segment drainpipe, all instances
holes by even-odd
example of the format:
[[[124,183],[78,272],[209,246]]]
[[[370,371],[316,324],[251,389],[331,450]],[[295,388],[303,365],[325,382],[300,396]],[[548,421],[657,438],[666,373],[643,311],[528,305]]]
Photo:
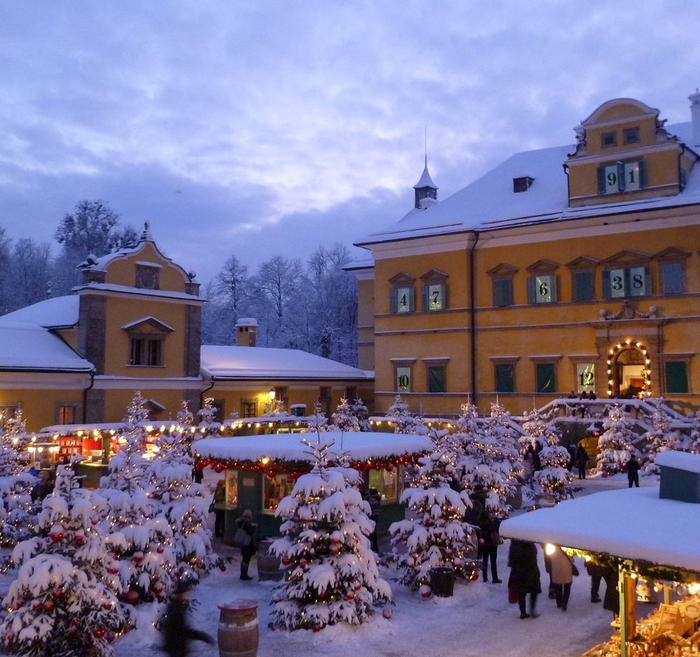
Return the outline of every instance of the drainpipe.
[[[211,385],[200,393],[200,409],[203,408],[205,395],[208,392],[214,387],[215,383],[215,377],[211,377]],[[222,420],[223,422],[223,417]]]
[[[87,399],[89,391],[93,389],[95,380],[95,370],[92,370],[89,372],[90,376],[90,383],[88,387],[83,390],[83,398],[82,421],[83,424],[87,424]]]
[[[475,251],[480,235],[479,231],[474,231],[474,241],[470,249],[470,313],[471,345],[471,385],[473,400],[472,404],[477,405],[477,354],[476,331],[476,312],[475,257]]]

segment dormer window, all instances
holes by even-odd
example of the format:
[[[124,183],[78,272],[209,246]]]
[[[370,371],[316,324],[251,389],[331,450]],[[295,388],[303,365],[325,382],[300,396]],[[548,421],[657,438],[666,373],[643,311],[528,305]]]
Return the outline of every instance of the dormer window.
[[[611,132],[606,132],[602,133],[601,138],[601,147],[605,148],[617,146],[617,134],[616,130]]]
[[[125,324],[122,328],[128,334],[128,365],[146,367],[160,367],[164,365],[164,345],[166,336],[175,331],[172,327],[151,316]]]
[[[625,145],[631,144],[635,144],[640,142],[640,134],[639,127],[632,127],[634,128],[623,129],[623,140]]]
[[[527,176],[521,177],[513,178],[513,189],[514,193],[524,192],[527,191],[534,181],[534,178]]]
[[[598,190],[599,194],[614,194],[627,191],[637,191],[646,186],[646,172],[645,163],[642,159],[633,161],[620,161],[613,163],[603,165],[598,168]]]

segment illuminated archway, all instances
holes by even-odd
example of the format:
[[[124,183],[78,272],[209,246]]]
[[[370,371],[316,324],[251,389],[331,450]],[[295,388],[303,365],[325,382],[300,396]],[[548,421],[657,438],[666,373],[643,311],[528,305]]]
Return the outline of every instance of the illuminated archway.
[[[629,367],[639,367],[640,384],[638,393],[635,388],[634,396],[642,399],[651,396],[652,392],[651,383],[651,360],[647,349],[643,343],[627,338],[624,342],[619,342],[608,350],[607,366],[608,382],[608,396],[612,397],[616,391],[619,393],[624,382],[622,373],[627,362]],[[637,359],[634,354],[639,354]]]

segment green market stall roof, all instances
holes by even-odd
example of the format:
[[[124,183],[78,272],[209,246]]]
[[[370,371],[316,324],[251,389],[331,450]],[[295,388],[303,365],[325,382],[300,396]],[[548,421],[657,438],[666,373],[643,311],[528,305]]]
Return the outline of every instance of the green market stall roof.
[[[501,525],[500,532],[503,537],[542,543],[550,543],[573,549],[600,554],[669,569],[700,573],[700,504],[696,504],[660,498],[658,486],[602,492],[563,502],[553,508],[541,509],[506,520]]]
[[[194,443],[194,449],[199,458],[197,468],[211,467],[218,471],[233,469],[261,471],[271,474],[280,473],[300,474],[308,470],[312,459],[309,449],[301,441],[302,436],[311,441],[316,441],[316,434],[280,434],[253,436],[204,438]],[[331,455],[347,454],[353,467],[363,470],[370,469],[390,469],[398,465],[413,463],[421,456],[433,448],[432,442],[426,436],[369,432],[324,432],[320,434],[323,441],[334,441],[330,451]]]

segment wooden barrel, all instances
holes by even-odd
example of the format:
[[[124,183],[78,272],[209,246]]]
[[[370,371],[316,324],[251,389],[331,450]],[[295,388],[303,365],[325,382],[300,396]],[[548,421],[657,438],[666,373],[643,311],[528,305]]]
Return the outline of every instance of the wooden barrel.
[[[264,581],[269,580],[278,581],[282,579],[284,574],[280,567],[280,561],[279,557],[269,552],[269,549],[273,542],[273,539],[263,539],[258,542],[257,568],[259,581]]]
[[[438,567],[430,569],[430,574],[431,586],[433,594],[438,597],[453,597],[454,588],[455,574],[453,569],[448,567]]]
[[[259,637],[257,610],[257,601],[245,599],[240,599],[218,605],[221,611],[218,629],[218,644],[220,657],[256,657],[257,653]]]

